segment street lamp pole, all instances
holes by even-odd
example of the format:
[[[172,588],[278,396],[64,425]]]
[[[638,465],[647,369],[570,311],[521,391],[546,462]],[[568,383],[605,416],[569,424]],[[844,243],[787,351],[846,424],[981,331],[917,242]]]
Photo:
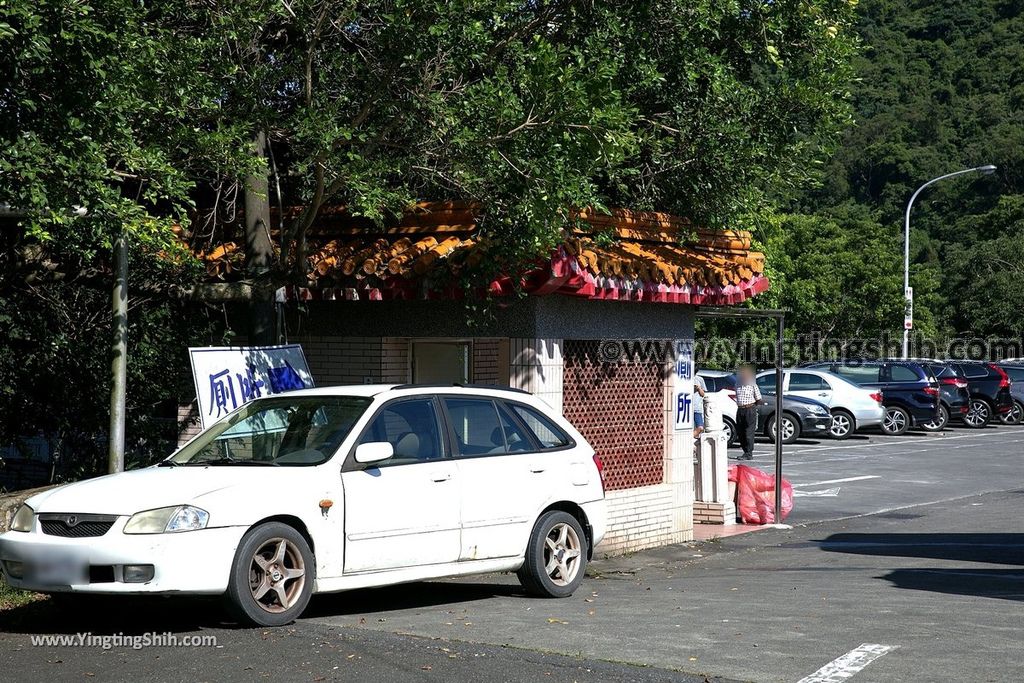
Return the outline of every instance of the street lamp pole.
[[[910,223],[911,211],[914,201],[923,190],[933,184],[946,179],[969,173],[977,172],[987,175],[994,173],[997,169],[994,165],[984,165],[954,172],[934,178],[920,186],[912,195],[907,205],[905,213],[904,256],[904,286],[905,304],[907,312],[906,320],[910,321],[912,302],[912,297],[910,293],[909,272],[910,248]],[[909,352],[909,339],[910,325],[905,321],[903,333],[902,358],[907,359]]]

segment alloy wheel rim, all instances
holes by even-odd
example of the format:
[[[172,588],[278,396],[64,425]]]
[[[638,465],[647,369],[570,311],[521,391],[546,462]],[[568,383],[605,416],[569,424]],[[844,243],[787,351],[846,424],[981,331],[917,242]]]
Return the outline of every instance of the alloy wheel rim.
[[[833,436],[845,436],[850,431],[851,427],[849,419],[845,415],[837,414],[832,416],[831,432]]]
[[[556,585],[563,586],[571,584],[578,574],[581,563],[581,544],[579,536],[574,528],[566,523],[558,523],[553,526],[545,538],[544,555],[545,571],[550,580]]]
[[[987,405],[980,401],[972,401],[970,405],[969,411],[965,419],[973,426],[982,425],[988,420],[988,410]]]
[[[305,585],[305,568],[302,554],[294,543],[284,538],[272,538],[261,545],[253,555],[249,570],[249,585],[253,599],[263,610],[272,613],[282,613],[294,606],[301,595]]]
[[[1024,418],[1024,411],[1022,409],[1020,404],[1015,403],[1007,415],[1007,421],[1011,424],[1017,424],[1021,422],[1022,418]]]
[[[888,431],[893,432],[901,431],[905,427],[906,421],[902,413],[896,410],[891,410],[886,412],[885,425]]]

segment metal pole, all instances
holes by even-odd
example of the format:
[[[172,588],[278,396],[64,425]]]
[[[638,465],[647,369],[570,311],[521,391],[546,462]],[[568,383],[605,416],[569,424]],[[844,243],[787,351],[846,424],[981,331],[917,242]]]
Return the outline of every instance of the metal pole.
[[[108,458],[108,474],[124,471],[126,384],[126,358],[127,354],[128,312],[127,302],[128,292],[128,256],[127,239],[123,228],[114,245],[114,271],[115,279],[112,296],[112,362],[111,366],[112,382],[110,405],[110,420]]]
[[[968,173],[977,172],[988,174],[994,173],[997,167],[990,165],[984,165],[943,175],[932,179],[920,186],[913,194],[908,202],[905,213],[904,238],[904,298],[909,288],[910,229],[910,220],[913,203],[919,194],[927,187],[942,180]],[[909,329],[904,325],[903,335],[902,358],[907,359],[909,355]]]
[[[785,325],[783,316],[778,316],[777,321],[776,360],[776,395],[775,418],[776,422],[775,429],[775,486],[774,519],[776,524],[782,523],[782,466],[783,442],[782,433],[783,381],[784,377],[783,370],[783,342]]]

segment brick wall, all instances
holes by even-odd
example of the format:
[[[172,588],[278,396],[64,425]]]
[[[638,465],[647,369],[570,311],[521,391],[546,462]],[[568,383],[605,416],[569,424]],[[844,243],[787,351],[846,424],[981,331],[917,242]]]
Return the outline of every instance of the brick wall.
[[[382,367],[383,341],[381,337],[344,337],[310,336],[290,341],[302,345],[311,372],[316,386],[327,386],[341,384],[383,383]]]
[[[675,509],[676,493],[671,483],[607,492],[608,526],[605,539],[596,549],[597,554],[613,555],[681,542],[683,538],[676,526],[678,522]]]

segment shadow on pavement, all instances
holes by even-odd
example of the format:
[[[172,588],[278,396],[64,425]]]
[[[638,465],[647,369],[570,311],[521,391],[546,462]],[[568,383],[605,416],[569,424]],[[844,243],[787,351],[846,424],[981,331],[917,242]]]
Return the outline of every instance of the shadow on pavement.
[[[880,577],[891,582],[895,587],[916,590],[923,590],[948,594],[965,595],[1020,601],[1024,599],[1024,571],[1009,569],[1000,570],[992,569],[952,569],[929,568],[925,569],[898,569]]]
[[[850,533],[832,535],[819,542],[822,551],[882,556],[914,557],[971,562],[983,562],[1014,565],[1024,565],[1024,534],[1020,533]]]
[[[406,584],[379,588],[358,590],[314,596],[304,615],[308,617],[342,616],[371,613],[375,614],[401,610],[462,604],[497,597],[526,597],[525,592],[516,584],[454,582],[430,582]]]
[[[139,635],[151,632],[188,632],[208,628],[233,628],[238,626],[231,621],[219,599],[174,596],[170,597],[148,597],[76,595],[72,596],[54,596],[0,612],[0,632],[13,633],[68,634],[87,632],[97,635],[123,634],[128,635]]]
[[[52,597],[0,612],[0,633],[72,634],[88,632],[97,635],[121,634],[130,635],[169,631],[180,633],[212,628],[250,628],[238,624],[229,616],[221,599],[177,596],[154,597],[68,595]],[[517,584],[473,582],[432,582],[410,584],[329,594],[315,595],[302,617],[318,617],[384,613],[392,611],[468,603],[495,597],[527,597]]]
[[[865,555],[932,559],[970,563],[988,563],[1006,565],[1024,565],[1024,533],[952,533],[852,534],[835,534],[818,543],[823,551]],[[1024,600],[1024,569],[979,569],[955,567],[896,568],[880,577],[898,588],[1011,600]]]

